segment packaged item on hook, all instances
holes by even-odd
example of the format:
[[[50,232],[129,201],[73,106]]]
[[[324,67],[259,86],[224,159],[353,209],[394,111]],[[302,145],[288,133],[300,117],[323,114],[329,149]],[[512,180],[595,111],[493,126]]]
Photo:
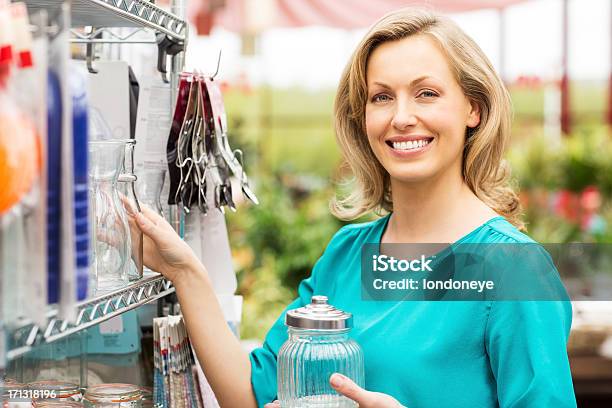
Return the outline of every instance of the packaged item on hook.
[[[229,143],[228,136],[227,118],[221,90],[218,83],[211,78],[205,78],[206,92],[214,126],[214,131],[212,144],[216,155],[220,156],[224,165],[222,166],[228,168],[232,175],[238,179],[243,193],[246,197],[255,204],[258,204],[258,200],[251,187],[248,178],[244,169],[244,160],[241,149],[232,150]],[[232,202],[229,207],[234,210]],[[231,200],[231,189],[228,195]]]
[[[47,289],[46,278],[46,191],[46,148],[47,134],[46,111],[46,87],[39,85],[46,83],[47,69],[48,41],[46,31],[47,24],[46,13],[41,11],[30,15],[29,22],[25,3],[12,3],[11,7],[17,64],[11,84],[12,94],[19,108],[33,125],[38,139],[40,163],[32,187],[22,202],[23,226],[26,252],[24,261],[25,273],[20,276],[20,288],[16,290],[29,302],[24,302],[24,314],[40,325],[46,321],[45,311]]]
[[[74,191],[74,209],[76,265],[76,278],[77,300],[81,301],[87,297],[88,291],[89,267],[89,256],[90,250],[89,246],[88,183],[88,107],[86,89],[85,74],[80,66],[71,63],[69,79],[72,97],[72,116]]]
[[[178,142],[184,119],[185,113],[192,84],[192,75],[184,73],[180,77],[179,88],[172,121],[168,138],[166,145],[166,157],[168,169],[169,183],[168,203],[169,207],[168,216],[169,221],[178,234],[184,238],[184,213],[177,200],[177,193],[181,179],[180,170],[177,166],[178,152]]]
[[[61,233],[61,162],[62,118],[62,94],[59,79],[55,71],[49,70],[47,82],[47,136],[47,240],[47,280],[48,292],[47,301],[50,305],[59,302],[60,283]]]
[[[2,314],[0,318],[5,324],[9,324],[19,317],[31,318],[37,322],[44,320],[43,311],[34,307],[38,300],[28,303],[21,300],[35,295],[38,299],[42,298],[41,286],[33,284],[30,280],[41,275],[41,270],[33,270],[38,264],[34,261],[42,261],[41,246],[38,232],[42,232],[42,227],[37,224],[42,211],[38,208],[41,183],[41,142],[31,112],[24,111],[11,92],[15,71],[11,72],[11,65],[14,61],[13,46],[18,44],[22,53],[26,52],[22,40],[16,44],[11,36],[15,32],[21,33],[27,29],[27,16],[23,4],[0,5],[0,49],[2,49],[0,76],[0,186],[0,269],[3,292],[0,297],[2,304]],[[22,68],[30,68],[26,64]]]
[[[180,169],[177,165],[178,153],[178,143],[184,120],[191,91],[192,83],[192,78],[190,75],[183,73],[180,78],[179,88],[174,115],[167,144],[167,157],[170,182],[170,188],[168,204],[173,205],[178,204],[177,193],[181,180],[181,176]]]
[[[76,319],[77,283],[77,253],[75,235],[75,184],[73,119],[72,100],[69,73],[70,56],[69,43],[70,14],[69,5],[65,3],[61,6],[55,22],[59,33],[49,43],[49,65],[58,79],[61,103],[60,163],[66,163],[61,166],[59,193],[60,199],[60,221],[59,266],[60,285],[59,300],[59,318],[70,321]]]

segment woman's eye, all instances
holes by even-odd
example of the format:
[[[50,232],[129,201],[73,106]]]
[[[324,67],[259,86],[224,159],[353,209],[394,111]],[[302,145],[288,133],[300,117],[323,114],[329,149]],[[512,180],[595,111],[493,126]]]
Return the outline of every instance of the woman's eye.
[[[390,98],[388,95],[384,94],[379,94],[372,97],[372,102],[386,102],[390,100]]]
[[[424,90],[418,95],[428,98],[437,97],[438,95],[438,94],[432,91],[428,90]]]

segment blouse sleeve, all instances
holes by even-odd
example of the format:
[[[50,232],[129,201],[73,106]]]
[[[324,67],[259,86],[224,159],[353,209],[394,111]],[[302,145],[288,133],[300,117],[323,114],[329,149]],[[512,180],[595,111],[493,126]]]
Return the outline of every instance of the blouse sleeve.
[[[326,269],[334,256],[329,253],[334,251],[330,249],[343,239],[338,239],[339,235],[346,229],[342,228],[334,237],[323,254],[315,264],[310,277],[302,281],[298,288],[298,298],[288,305],[269,331],[266,335],[263,346],[254,350],[250,353],[251,369],[251,384],[259,407],[263,407],[267,403],[271,402],[277,398],[277,357],[279,349],[288,338],[287,331],[284,321],[285,313],[289,310],[295,309],[309,304],[316,289],[317,276]]]
[[[558,296],[552,300],[492,301],[485,334],[485,346],[489,357],[492,373],[496,379],[499,404],[501,408],[542,407],[576,407],[576,403],[567,353],[567,342],[571,326],[572,316],[571,303]],[[556,288],[562,287],[558,273],[547,255],[534,263],[541,267],[540,273],[550,282],[553,275],[559,283],[547,285]],[[526,269],[531,269],[530,273],[535,273],[533,257]],[[526,264],[518,260],[518,267]],[[531,276],[537,281],[537,276]]]

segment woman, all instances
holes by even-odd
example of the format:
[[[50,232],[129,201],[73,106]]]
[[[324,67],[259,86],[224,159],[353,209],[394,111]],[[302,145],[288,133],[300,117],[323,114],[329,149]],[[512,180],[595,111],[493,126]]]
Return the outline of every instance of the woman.
[[[333,238],[308,279],[299,284],[299,298],[287,307],[291,309],[308,304],[313,294],[326,295],[335,307],[353,312],[356,323],[352,333],[365,352],[366,391],[348,379],[335,373],[330,380],[334,389],[366,407],[560,407],[576,406],[565,345],[571,324],[570,302],[365,302],[361,300],[360,259],[363,243],[534,243],[522,232],[517,198],[509,185],[502,154],[510,133],[510,97],[481,49],[449,19],[425,10],[408,8],[389,14],[375,24],[360,43],[341,78],[335,105],[336,137],[357,181],[350,196],[333,201],[333,212],[339,217],[351,219],[373,210],[389,213],[375,222],[345,226]],[[195,350],[222,407],[262,406],[276,397],[276,354],[287,337],[282,315],[269,332],[263,346],[247,356],[227,327],[204,267],[165,221],[148,211],[137,219],[147,238],[145,262],[174,282]],[[501,259],[500,264],[514,261]]]

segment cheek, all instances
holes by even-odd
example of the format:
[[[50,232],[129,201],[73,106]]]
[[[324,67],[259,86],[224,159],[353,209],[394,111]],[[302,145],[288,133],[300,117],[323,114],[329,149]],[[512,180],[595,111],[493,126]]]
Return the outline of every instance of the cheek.
[[[381,110],[371,109],[366,108],[365,119],[366,134],[370,140],[374,140],[383,136],[388,123],[388,119],[385,114]]]
[[[421,116],[424,123],[442,137],[463,142],[463,139],[465,131],[465,118],[461,117],[458,110],[453,106],[440,105],[436,107],[423,112]]]

